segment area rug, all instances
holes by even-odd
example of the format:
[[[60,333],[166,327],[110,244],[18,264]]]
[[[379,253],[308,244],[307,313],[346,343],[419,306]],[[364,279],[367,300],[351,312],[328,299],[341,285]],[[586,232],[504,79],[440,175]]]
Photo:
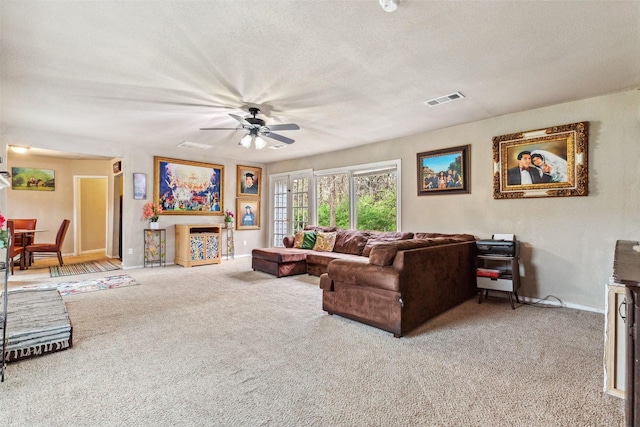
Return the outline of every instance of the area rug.
[[[139,285],[133,278],[126,274],[119,275],[82,281],[62,282],[55,284],[47,284],[21,287],[24,289],[45,289],[56,288],[62,296],[86,292],[111,289],[136,285]]]
[[[50,277],[56,277],[74,275],[93,273],[117,270],[121,268],[119,264],[108,260],[104,260],[100,261],[95,261],[76,264],[72,264],[60,266],[50,266]]]

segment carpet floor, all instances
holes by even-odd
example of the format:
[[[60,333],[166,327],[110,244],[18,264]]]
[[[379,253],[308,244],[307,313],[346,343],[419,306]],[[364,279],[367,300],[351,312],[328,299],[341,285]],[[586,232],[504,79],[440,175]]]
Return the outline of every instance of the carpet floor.
[[[68,350],[9,364],[4,384],[0,384],[0,420],[6,426],[382,426],[568,426],[624,426],[624,400],[603,393],[604,316],[600,313],[522,305],[512,310],[507,299],[490,296],[479,305],[475,297],[428,322],[400,339],[373,327],[323,312],[318,278],[305,275],[279,279],[251,270],[250,258],[237,258],[217,265],[126,270],[140,284],[111,292],[87,292],[64,297],[74,329],[74,346]]]
[[[60,266],[49,266],[50,273],[50,277],[55,277],[75,275],[94,273],[117,270],[121,269],[121,264],[107,260],[101,260],[99,261],[94,261],[77,264],[67,264]]]

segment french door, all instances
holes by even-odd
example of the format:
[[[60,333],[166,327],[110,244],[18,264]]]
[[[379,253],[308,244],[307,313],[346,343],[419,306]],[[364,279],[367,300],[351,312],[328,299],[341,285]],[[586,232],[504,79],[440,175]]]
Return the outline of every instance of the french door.
[[[291,235],[307,226],[312,219],[310,214],[315,211],[310,205],[314,200],[313,195],[312,176],[311,171],[292,174],[270,176],[271,224],[271,246],[278,247],[283,247],[283,238],[288,235]]]

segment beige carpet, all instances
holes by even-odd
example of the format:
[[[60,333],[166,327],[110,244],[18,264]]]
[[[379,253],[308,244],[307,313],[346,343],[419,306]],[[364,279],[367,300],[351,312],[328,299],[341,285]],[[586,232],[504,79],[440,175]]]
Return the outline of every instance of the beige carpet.
[[[409,336],[398,339],[387,333],[322,311],[318,278],[306,276],[282,279],[250,271],[250,260],[246,258],[189,269],[178,267],[126,270],[141,286],[64,297],[74,329],[74,346],[69,350],[8,365],[5,383],[0,384],[0,418],[5,425],[213,426],[623,426],[625,401],[602,393],[603,315],[569,309],[548,309],[524,306],[511,310],[507,299],[491,298],[479,306],[474,298],[422,326]]]

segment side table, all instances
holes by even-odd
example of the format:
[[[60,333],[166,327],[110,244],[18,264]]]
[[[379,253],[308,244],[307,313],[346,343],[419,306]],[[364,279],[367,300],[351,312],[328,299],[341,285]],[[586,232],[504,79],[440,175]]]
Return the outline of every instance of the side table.
[[[225,229],[226,231],[226,243],[227,241],[226,250],[226,259],[229,260],[229,258],[234,259],[234,226],[230,226]]]
[[[144,229],[144,267],[153,267],[156,265],[164,267],[166,266],[166,229]]]

